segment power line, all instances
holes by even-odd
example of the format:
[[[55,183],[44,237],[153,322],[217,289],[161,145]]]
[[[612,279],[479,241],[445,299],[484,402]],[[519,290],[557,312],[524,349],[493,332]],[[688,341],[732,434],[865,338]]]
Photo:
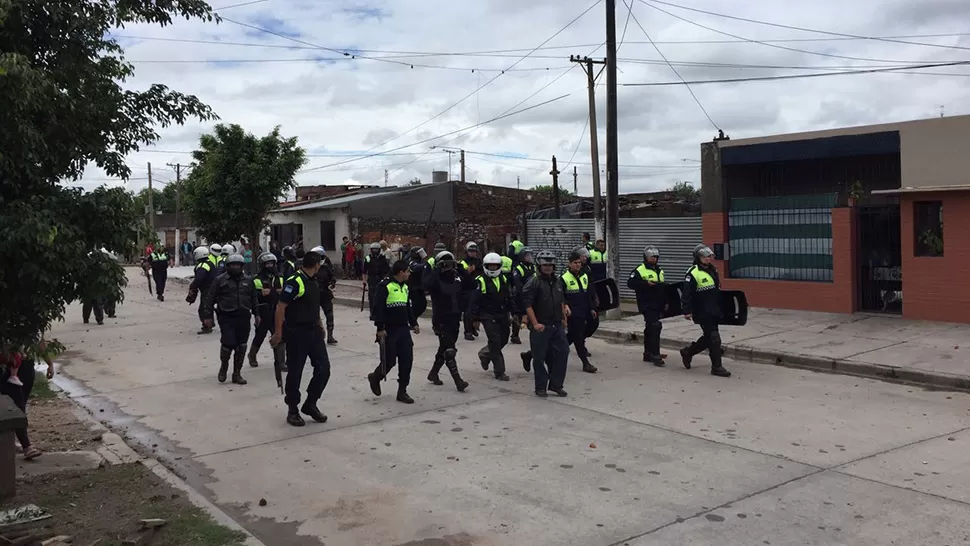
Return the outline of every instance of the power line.
[[[318,62],[332,62],[358,59],[345,57],[311,57],[309,58],[275,58],[253,59],[155,59],[135,60],[127,61],[133,64],[233,64],[275,63]],[[450,70],[475,73],[476,72],[525,72],[546,71],[561,68],[563,66],[515,68],[500,69],[496,68],[464,67],[432,65],[413,63],[396,63],[408,66],[412,69],[417,68]],[[373,61],[378,58],[365,58]]]
[[[624,84],[618,85],[634,87],[679,85],[686,84],[733,83],[755,81],[764,81],[815,78],[829,76],[855,75],[862,74],[897,72],[905,70],[951,66],[965,66],[970,65],[970,61],[956,61],[947,63],[938,63],[910,66],[903,69],[895,67],[879,68],[863,70],[806,74],[782,75],[758,77],[706,80],[697,80],[686,82],[679,81],[667,82],[656,82]]]
[[[697,105],[714,128],[720,131],[721,129],[712,118],[689,85],[686,80],[674,66],[669,61],[658,46],[654,44],[652,39],[633,12],[633,0],[630,0],[629,9],[634,21],[646,37],[651,43],[667,65],[683,83]],[[623,0],[625,6],[628,0]]]
[[[251,1],[224,6],[217,8],[212,10],[217,12],[224,10],[246,6],[267,2],[269,0],[251,0]]]
[[[659,11],[684,22],[712,32],[745,41],[783,50],[806,54],[857,61],[888,63],[912,63],[920,61],[887,60],[833,54],[790,47],[786,46],[748,38],[727,32],[693,21],[670,12],[645,0],[637,0],[653,9]]]
[[[703,10],[659,0],[648,0],[655,3],[699,13],[766,26],[827,35],[842,38],[858,40],[867,40],[918,46],[960,50],[970,50],[970,47],[946,45],[921,42],[916,42],[890,37],[884,37],[868,36],[837,32],[764,21]]]

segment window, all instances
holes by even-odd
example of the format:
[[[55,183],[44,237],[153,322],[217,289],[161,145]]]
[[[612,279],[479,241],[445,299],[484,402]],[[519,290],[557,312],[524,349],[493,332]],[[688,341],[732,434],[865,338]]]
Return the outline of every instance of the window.
[[[943,205],[941,201],[914,202],[914,242],[915,256],[937,257],[943,256],[944,250],[943,227]]]

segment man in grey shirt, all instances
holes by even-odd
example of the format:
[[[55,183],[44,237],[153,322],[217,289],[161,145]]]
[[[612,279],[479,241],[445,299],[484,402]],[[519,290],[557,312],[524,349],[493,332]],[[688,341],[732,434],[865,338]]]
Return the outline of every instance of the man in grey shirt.
[[[527,316],[523,321],[523,326],[528,326],[530,330],[531,359],[534,370],[536,396],[547,397],[550,390],[562,398],[568,395],[563,388],[569,351],[566,335],[566,321],[569,313],[560,279],[555,273],[555,255],[548,251],[541,251],[535,256],[539,272],[529,280],[523,289],[523,302]]]

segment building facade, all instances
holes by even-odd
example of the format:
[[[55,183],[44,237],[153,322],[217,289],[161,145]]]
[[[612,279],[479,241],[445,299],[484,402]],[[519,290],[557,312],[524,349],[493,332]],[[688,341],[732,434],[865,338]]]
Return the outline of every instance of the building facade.
[[[702,204],[704,241],[715,249],[726,288],[744,290],[752,306],[846,313],[859,312],[892,313],[915,319],[970,322],[970,294],[961,266],[970,264],[970,251],[959,241],[970,226],[970,174],[962,165],[962,153],[970,144],[970,116],[958,116],[737,140],[721,140],[702,144]]]

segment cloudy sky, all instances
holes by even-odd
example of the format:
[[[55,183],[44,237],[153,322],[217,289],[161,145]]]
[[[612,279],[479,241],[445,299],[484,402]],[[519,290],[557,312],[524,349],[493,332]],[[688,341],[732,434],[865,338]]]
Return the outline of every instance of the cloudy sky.
[[[550,183],[551,156],[557,157],[565,186],[571,188],[573,166],[577,167],[579,194],[591,195],[587,78],[570,54],[605,57],[605,3],[592,0],[484,0],[458,2],[441,0],[215,0],[211,3],[225,19],[221,24],[182,20],[165,28],[137,24],[115,32],[137,74],[125,85],[138,89],[159,82],[211,104],[223,123],[237,123],[260,135],[280,125],[285,136],[297,136],[308,152],[309,162],[297,178],[300,184],[383,183],[386,169],[392,186],[416,178],[429,183],[432,170],[449,170],[449,153],[431,146],[466,149],[467,180],[521,188]],[[965,114],[970,106],[969,68],[961,66],[869,74],[694,84],[689,89],[678,82],[826,73],[970,60],[969,1],[963,0],[746,1],[712,0],[617,0],[618,49],[620,192],[660,190],[681,179],[699,184],[699,143],[713,138],[719,128],[734,138],[939,116]],[[131,155],[132,178],[126,186],[135,192],[146,185],[148,162],[161,185],[175,177],[167,163],[187,163],[200,134],[212,125],[195,123],[166,129],[154,149]],[[606,90],[601,76],[597,102],[601,164],[605,166]],[[830,34],[759,24],[688,10],[683,7],[826,32]],[[109,181],[93,166],[82,181],[89,188]],[[458,178],[458,155],[452,156],[452,177]],[[882,41],[843,37],[884,37]]]

